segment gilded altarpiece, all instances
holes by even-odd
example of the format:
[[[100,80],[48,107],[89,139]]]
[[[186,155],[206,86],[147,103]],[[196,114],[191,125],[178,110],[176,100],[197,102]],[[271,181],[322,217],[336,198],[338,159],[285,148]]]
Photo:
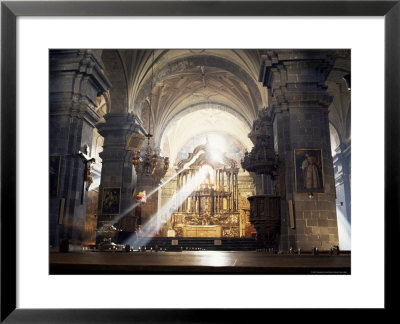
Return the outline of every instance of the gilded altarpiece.
[[[200,169],[206,165],[210,171],[202,182],[187,198],[179,207],[178,205],[176,212],[172,215],[170,227],[175,231],[175,236],[180,237],[240,237],[243,230],[241,230],[241,220],[245,221],[239,209],[239,200],[238,179],[239,169],[236,161],[225,156],[222,162],[212,162],[208,155],[205,147],[199,146],[191,153],[187,159],[181,161],[178,165],[178,170],[185,170],[178,175],[177,182],[177,192],[193,179]]]

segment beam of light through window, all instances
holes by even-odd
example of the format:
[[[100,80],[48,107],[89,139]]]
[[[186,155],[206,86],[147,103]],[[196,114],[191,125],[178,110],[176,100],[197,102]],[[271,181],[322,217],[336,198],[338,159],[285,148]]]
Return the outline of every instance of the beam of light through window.
[[[192,192],[201,184],[208,174],[213,174],[212,169],[209,165],[204,165],[194,177],[190,180],[177,192],[154,214],[150,218],[141,228],[141,235],[137,236],[133,235],[126,240],[123,244],[130,244],[133,248],[137,248],[146,245],[151,239],[154,232],[158,232],[161,227],[166,224],[170,220],[172,215],[183,203]],[[157,219],[161,218],[161,223],[155,228],[152,221],[153,218]]]
[[[175,174],[166,180],[164,181],[158,186],[147,194],[146,195],[147,198],[151,197],[151,196],[159,190],[186,169],[184,168],[180,170]],[[136,202],[123,211],[117,218],[112,221],[116,223],[120,220],[125,216],[129,214],[130,212],[143,203],[143,202],[139,201],[141,202]],[[104,225],[102,227],[98,229],[98,232],[102,232],[106,229]]]

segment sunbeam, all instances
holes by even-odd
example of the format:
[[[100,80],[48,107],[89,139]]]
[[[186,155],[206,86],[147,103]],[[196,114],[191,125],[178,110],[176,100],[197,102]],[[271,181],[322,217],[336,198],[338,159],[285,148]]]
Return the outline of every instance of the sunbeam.
[[[164,181],[158,186],[147,194],[146,195],[147,198],[151,197],[151,196],[159,190],[182,172],[186,169],[184,168],[183,168],[180,170],[172,176],[165,181]],[[121,213],[117,218],[112,221],[115,223],[116,223],[120,220],[130,212],[143,203],[144,202],[140,201],[133,204]],[[105,227],[103,226],[97,230],[99,231],[97,232],[101,232],[105,230]]]
[[[154,214],[150,218],[147,223],[142,226],[141,231],[141,235],[137,236],[133,235],[124,242],[124,244],[130,244],[133,248],[137,248],[145,245],[151,240],[151,236],[154,232],[154,228],[151,221],[154,217],[157,218],[163,215],[161,224],[156,229],[157,232],[167,221],[169,221],[172,215],[177,209],[186,199],[201,183],[205,179],[208,174],[213,175],[212,168],[208,165],[204,165],[194,177],[189,181],[177,192],[173,195],[169,201],[165,204]]]

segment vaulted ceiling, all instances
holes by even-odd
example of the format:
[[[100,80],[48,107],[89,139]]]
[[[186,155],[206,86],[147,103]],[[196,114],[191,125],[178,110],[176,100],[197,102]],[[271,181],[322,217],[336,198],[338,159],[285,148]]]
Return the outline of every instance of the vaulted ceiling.
[[[165,141],[165,136],[178,136],[187,138],[196,133],[192,128],[200,125],[195,119],[197,115],[192,113],[202,109],[210,109],[219,110],[225,113],[219,115],[221,119],[207,125],[201,124],[210,131],[228,127],[222,125],[232,117],[237,119],[244,132],[248,132],[259,110],[268,106],[268,90],[258,81],[258,77],[263,50],[254,50],[196,49],[192,50],[174,49],[113,50],[109,49],[102,52],[102,58],[107,76],[113,85],[109,93],[108,104],[113,112],[132,112],[141,118],[144,128],[153,134],[152,144],[156,147],[161,147]],[[342,76],[350,70],[350,59],[343,58],[328,81],[335,97],[334,101],[330,108],[330,115],[339,134],[347,139],[350,95],[337,95],[344,92]],[[185,118],[186,125],[176,122],[191,113],[192,118]],[[171,125],[179,125],[175,130],[171,130]],[[247,139],[241,143],[248,147]],[[178,142],[186,142],[182,137]]]
[[[108,72],[112,84],[116,83],[119,89],[112,95],[111,106],[123,107],[136,114],[142,119],[144,128],[148,130],[150,103],[150,130],[155,136],[155,144],[160,145],[161,138],[163,131],[172,119],[206,107],[211,107],[229,112],[250,126],[256,117],[258,110],[267,106],[267,90],[257,81],[260,58],[260,52],[255,50],[119,50],[104,50],[102,57],[106,67],[111,67],[112,71]],[[127,88],[123,91],[120,86],[121,80],[117,80],[116,74],[123,72],[125,82]],[[118,64],[112,61],[118,59]]]

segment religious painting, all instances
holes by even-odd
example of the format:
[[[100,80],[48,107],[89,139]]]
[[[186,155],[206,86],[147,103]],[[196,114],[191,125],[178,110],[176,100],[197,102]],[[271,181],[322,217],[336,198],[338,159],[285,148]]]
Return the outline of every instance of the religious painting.
[[[120,210],[121,188],[105,188],[103,189],[102,210],[102,214],[107,215],[105,214],[112,215],[118,215],[120,211]]]
[[[324,190],[322,168],[322,149],[294,149],[295,169],[295,187],[297,192],[323,192]]]
[[[59,192],[59,178],[61,162],[61,156],[50,156],[49,159],[49,190],[50,196],[57,197]]]

